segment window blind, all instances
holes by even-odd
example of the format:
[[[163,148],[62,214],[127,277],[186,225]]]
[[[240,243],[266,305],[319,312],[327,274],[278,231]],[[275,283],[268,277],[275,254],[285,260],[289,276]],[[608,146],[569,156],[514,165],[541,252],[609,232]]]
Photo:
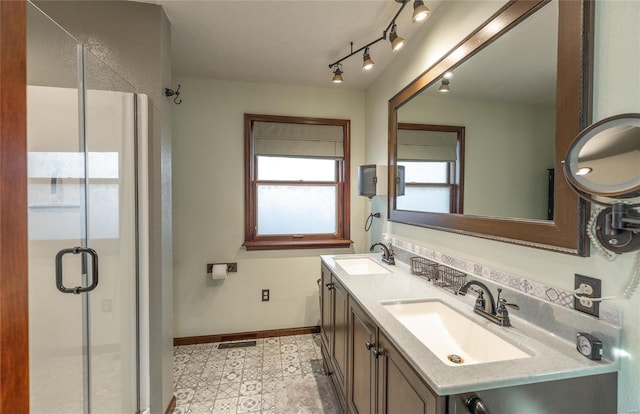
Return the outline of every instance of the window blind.
[[[449,132],[418,130],[399,129],[397,132],[397,142],[398,160],[411,161],[456,161],[457,157],[457,134],[453,132]]]
[[[253,125],[254,150],[256,155],[275,155],[330,158],[340,158],[344,157],[343,144],[343,127],[334,125],[315,125],[256,121]]]

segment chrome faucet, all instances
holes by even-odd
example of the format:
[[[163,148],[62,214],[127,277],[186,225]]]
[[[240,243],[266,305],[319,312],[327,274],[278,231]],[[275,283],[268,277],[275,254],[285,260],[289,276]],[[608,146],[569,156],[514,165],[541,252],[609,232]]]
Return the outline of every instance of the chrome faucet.
[[[382,260],[383,262],[391,265],[395,265],[395,260],[393,251],[391,247],[388,247],[382,243],[374,243],[370,248],[370,252],[373,252],[375,247],[377,246],[381,246],[382,247],[384,251],[382,256]]]
[[[489,288],[481,282],[473,280],[464,284],[456,293],[466,294],[470,286],[474,285],[480,288],[480,290],[472,289],[474,291],[478,294],[474,307],[474,312],[499,325],[505,327],[511,326],[509,315],[507,308],[507,306],[517,310],[519,306],[512,303],[508,303],[506,299],[502,298],[501,297],[502,288],[498,288],[498,297],[496,303]],[[485,293],[488,298],[488,302],[485,298]]]

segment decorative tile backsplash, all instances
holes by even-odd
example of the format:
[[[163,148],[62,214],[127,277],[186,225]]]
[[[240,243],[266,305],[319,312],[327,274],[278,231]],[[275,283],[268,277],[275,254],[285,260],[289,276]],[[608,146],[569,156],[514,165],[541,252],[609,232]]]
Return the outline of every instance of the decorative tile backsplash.
[[[416,255],[453,268],[474,276],[482,278],[545,301],[568,308],[573,310],[573,292],[556,287],[550,286],[496,269],[439,252],[417,244],[392,236],[390,240],[395,248],[406,252],[396,252],[399,260],[408,263],[409,257]],[[621,326],[620,310],[603,301],[600,305],[600,320],[616,326]]]

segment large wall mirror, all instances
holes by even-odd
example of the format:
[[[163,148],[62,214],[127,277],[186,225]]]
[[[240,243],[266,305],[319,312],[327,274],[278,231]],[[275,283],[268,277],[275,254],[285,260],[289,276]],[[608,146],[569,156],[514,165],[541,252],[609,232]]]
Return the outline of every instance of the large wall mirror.
[[[590,121],[591,95],[591,52],[593,5],[591,1],[570,1],[548,0],[538,1],[516,0],[508,3],[440,60],[389,101],[389,217],[391,221],[450,231],[579,255],[588,254],[584,233],[586,209],[584,203],[571,191],[562,177],[560,164],[572,140]],[[404,125],[412,124],[443,126],[455,125],[464,130],[464,140],[454,148],[463,186],[459,187],[459,207],[447,212],[405,200],[412,195],[404,190],[406,162],[430,164],[447,161],[451,158],[416,160],[415,150],[412,159],[407,159],[403,150]]]

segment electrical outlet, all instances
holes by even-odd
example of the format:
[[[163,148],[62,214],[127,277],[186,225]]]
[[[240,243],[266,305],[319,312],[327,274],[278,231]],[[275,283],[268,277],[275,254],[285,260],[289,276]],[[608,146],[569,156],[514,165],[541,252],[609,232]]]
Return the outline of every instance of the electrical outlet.
[[[269,289],[263,289],[262,292],[262,301],[265,302],[269,301],[270,299],[270,293]]]
[[[576,293],[579,297],[579,298],[574,297],[574,308],[579,311],[598,317],[599,317],[599,301],[594,301],[590,298],[601,298],[601,280],[587,276],[575,274],[574,285]]]

